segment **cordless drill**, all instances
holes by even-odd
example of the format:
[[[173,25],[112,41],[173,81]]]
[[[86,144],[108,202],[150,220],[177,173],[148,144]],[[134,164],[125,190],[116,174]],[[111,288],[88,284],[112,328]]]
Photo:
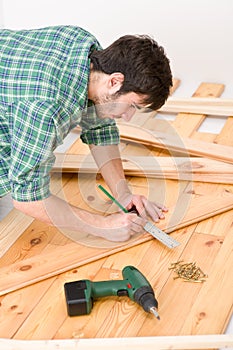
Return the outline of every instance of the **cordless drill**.
[[[92,309],[94,300],[95,300],[101,297],[110,296],[127,296],[132,300],[139,304],[146,312],[150,312],[158,319],[160,319],[157,309],[158,309],[158,303],[155,297],[154,292],[149,282],[139,270],[132,266],[126,266],[122,271],[123,280],[114,280],[95,282],[88,280],[82,280],[65,283],[64,287],[68,314],[70,316],[86,315],[90,313]]]

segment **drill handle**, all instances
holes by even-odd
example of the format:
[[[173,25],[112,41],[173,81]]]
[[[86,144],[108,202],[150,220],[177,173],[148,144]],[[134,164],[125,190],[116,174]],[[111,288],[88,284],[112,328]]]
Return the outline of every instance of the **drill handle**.
[[[91,294],[94,300],[95,299],[107,296],[117,296],[128,295],[127,284],[122,280],[109,280],[111,281],[91,282]]]
[[[123,269],[122,273],[124,280],[128,280],[134,288],[134,290],[136,290],[143,286],[148,286],[152,288],[149,282],[146,278],[136,267],[132,266],[127,266]]]

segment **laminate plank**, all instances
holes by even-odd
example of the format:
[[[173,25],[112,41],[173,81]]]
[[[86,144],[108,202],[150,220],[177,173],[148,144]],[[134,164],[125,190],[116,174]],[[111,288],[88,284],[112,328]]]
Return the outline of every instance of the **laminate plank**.
[[[0,334],[0,338],[12,338],[17,332],[24,324],[28,317],[43,297],[43,296],[52,284],[56,277],[54,277],[43,281],[37,284],[32,285],[29,287],[23,288],[18,291],[14,293],[10,293],[5,296],[0,297],[1,309]]]
[[[195,318],[196,314],[191,312],[192,307],[202,290],[207,284],[211,274],[212,265],[214,264],[215,259],[222,247],[220,240],[223,237],[214,237],[211,235],[203,235],[194,233],[191,237],[185,249],[179,258],[174,260],[170,259],[170,263],[166,267],[169,272],[169,276],[166,283],[162,289],[159,295],[160,306],[159,310],[161,318],[160,322],[155,322],[155,319],[149,317],[145,320],[137,334],[139,336],[151,336],[155,334],[170,336],[168,335],[179,335],[186,322],[187,318],[191,317]],[[174,274],[172,270],[168,270],[171,263],[178,261],[178,260],[182,260],[185,262],[194,262],[209,276],[206,282],[202,283],[198,283],[184,282],[183,280],[179,279],[174,280]],[[182,332],[182,335],[195,334],[188,331],[185,333]],[[210,240],[214,243],[211,245],[207,244]],[[209,323],[209,329],[212,328]]]
[[[27,227],[32,223],[33,219],[33,218],[26,216],[15,209],[12,209],[10,213],[0,222],[0,258],[6,253],[15,242],[22,234]]]
[[[197,226],[195,232],[201,234],[210,234],[215,236],[220,244],[223,244],[229,231],[230,231],[232,219],[232,211],[227,212],[227,213],[215,216],[210,219],[205,220],[200,222]],[[223,129],[217,137],[213,134],[209,134],[195,131],[192,134],[192,138],[194,138],[205,141],[223,144],[230,146],[232,145],[229,139],[230,133],[226,133],[228,129],[230,132],[230,124],[227,130],[227,122],[226,122]],[[218,328],[217,333],[224,332],[231,313],[230,309],[232,308],[232,300],[229,299],[231,295],[228,295],[227,301],[229,308],[225,308],[221,309],[220,305],[218,305],[218,310],[215,310],[217,318],[215,322],[215,328],[218,323]],[[208,193],[210,191],[214,191],[218,190],[219,186],[218,185],[212,186],[211,185],[198,183],[198,186],[195,183],[194,190],[200,192],[196,187],[201,187]],[[220,294],[229,293],[229,286],[225,285],[219,293]],[[209,246],[216,245],[216,240],[211,239],[207,242]],[[210,94],[212,96],[221,95],[221,85],[219,91],[215,91],[214,95]],[[217,316],[218,312],[221,313],[221,317],[226,320],[225,324]],[[229,186],[224,189],[232,192],[233,190],[232,186]],[[204,84],[202,84],[202,96],[204,96]],[[217,327],[215,330],[213,328],[212,333],[216,332]],[[228,277],[232,280],[229,273]],[[198,316],[195,315],[193,318],[197,317],[198,320]],[[212,324],[211,320],[208,324]],[[208,89],[205,91],[208,92]],[[220,265],[217,267],[220,268]],[[202,323],[202,320],[199,321]],[[188,117],[187,120],[188,123]]]
[[[39,256],[35,256],[0,268],[0,277],[2,282],[0,288],[0,296],[7,293],[61,273],[90,262],[128,248],[134,245],[137,245],[152,239],[149,234],[144,234],[121,245],[116,244],[114,248],[114,242],[109,243],[110,248],[102,249],[98,249],[79,245],[76,243],[70,243],[65,246],[58,246],[55,250],[44,253],[42,251]],[[213,195],[192,198],[189,193],[185,193],[180,197],[179,202],[175,204],[173,208],[170,208],[169,212],[166,217],[159,226],[166,232],[171,232],[183,227],[202,220],[210,216],[216,215],[227,210],[233,209],[233,194],[224,191]],[[84,238],[84,242],[90,241],[90,245],[100,244],[92,238]],[[59,261],[57,261],[57,256],[59,256]],[[219,206],[215,205],[219,202]]]
[[[225,123],[223,128],[219,134],[219,135],[216,136],[215,141],[216,143],[231,146],[233,146],[233,139],[232,134],[233,136],[233,117],[229,117]]]
[[[131,156],[130,153],[140,153],[134,150],[128,150],[128,148],[123,152],[122,159],[124,171],[127,176],[144,176],[154,178],[165,178],[179,180],[188,180],[204,182],[212,182],[233,184],[233,165],[206,158],[192,157],[158,157],[151,155],[145,156],[145,148],[139,147],[143,156]],[[56,154],[56,161],[52,171],[54,172],[73,173],[91,173],[98,174],[99,171],[93,158],[91,155],[61,154]]]
[[[187,317],[180,334],[205,334],[209,332],[209,324],[211,324],[212,333],[219,334],[226,327],[232,312],[233,300],[232,290],[233,286],[233,274],[232,270],[233,260],[233,228],[228,232],[220,250],[210,269],[208,279],[196,299],[192,304],[191,311]],[[211,298],[206,297],[211,294]],[[219,266],[221,266],[220,271]]]
[[[177,113],[181,112],[186,113],[193,113],[207,115],[211,115],[223,117],[227,116],[233,116],[233,100],[229,99],[211,98],[213,97],[207,98],[202,97],[200,98],[197,97],[193,98],[186,98],[180,99],[172,97],[169,97],[165,104],[159,109],[159,112],[173,113]]]
[[[188,312],[186,308],[187,304],[191,301],[190,305],[188,306],[192,306],[192,295],[194,287],[190,290],[190,293],[187,293],[188,297],[189,298],[185,298],[186,302],[185,301],[185,305],[182,300],[184,297],[182,290],[178,290],[177,301],[175,296],[173,300],[173,293],[171,293],[171,288],[171,284],[167,284],[169,285],[164,288],[165,296],[171,294],[172,298],[170,305],[174,305],[174,307],[181,305],[183,306],[179,311],[176,309],[173,320],[166,320],[167,322],[166,326],[164,328],[164,332],[168,331],[167,330],[167,325],[168,323],[169,330],[175,334],[179,334],[179,329],[176,329],[181,322],[185,322],[186,317],[188,314],[190,317],[190,312]],[[218,226],[219,230],[216,230],[214,238],[212,235],[212,231],[209,229],[213,228],[209,226],[205,233],[207,235],[206,238],[202,234],[202,238],[207,246],[212,247],[210,251],[212,252],[216,246],[220,247],[225,237],[224,237],[228,231],[229,223],[227,226],[225,221],[225,226],[221,226],[224,230],[220,230],[220,225]],[[196,195],[202,195],[202,191],[204,190],[204,196],[206,191],[208,193],[207,183],[203,186],[203,190],[198,190],[197,186],[194,186],[193,193],[196,193]],[[196,235],[196,230],[198,230],[199,236],[202,230],[203,226],[201,226],[202,222],[197,225],[193,239]],[[168,306],[168,318],[173,311],[173,309]],[[144,331],[147,329],[151,329],[149,324],[145,322]],[[186,120],[182,118],[183,123],[189,124],[189,115]],[[212,221],[216,222],[216,216],[208,220],[203,222],[208,222]],[[155,325],[151,334],[153,334],[153,331],[160,334],[160,329],[155,329]],[[188,244],[185,251],[189,252],[188,257],[190,260],[190,250],[188,250]],[[212,191],[216,190],[216,186],[209,186]],[[218,332],[223,332],[225,325],[220,329],[219,327]],[[222,317],[228,319],[228,314],[224,313],[226,315]],[[214,141],[214,138],[212,134],[210,141]],[[200,252],[201,247],[198,246],[197,251]],[[183,317],[183,312],[186,312],[186,316]],[[199,120],[197,120],[197,126],[199,126]],[[192,129],[191,131],[190,135],[193,135]],[[182,129],[182,124],[178,124],[181,125],[181,131]],[[193,300],[194,302],[196,297],[195,296]],[[230,212],[226,214],[229,216]],[[177,314],[179,318],[177,321]],[[159,327],[162,326],[160,322]],[[186,136],[190,136],[187,133]],[[200,254],[200,257],[202,257],[202,254]],[[182,287],[186,289],[186,286]],[[221,90],[217,92],[219,93],[221,91]],[[195,134],[196,127],[194,131]],[[221,217],[222,215],[217,216]],[[208,234],[211,232],[211,235]],[[222,236],[218,235],[222,234]],[[176,288],[175,290],[174,292],[176,292]],[[185,133],[182,134],[185,135]],[[198,259],[199,255],[198,253]],[[210,328],[210,322],[209,325]],[[142,332],[143,335],[143,329]],[[147,333],[148,336],[148,330]],[[170,326],[171,323],[171,328]],[[168,333],[163,333],[166,334]]]
[[[178,232],[176,238],[181,240],[182,244],[179,248],[173,251],[170,251],[166,254],[164,254],[164,250],[153,242],[148,249],[140,261],[135,260],[136,265],[142,273],[146,276],[154,290],[159,304],[159,313],[161,317],[167,317],[162,315],[162,301],[160,297],[161,291],[169,278],[170,272],[167,268],[170,264],[171,259],[179,260],[184,248],[192,235],[195,225],[189,227],[189,229],[181,230]],[[100,327],[95,337],[120,337],[124,336],[131,337],[136,335],[144,322],[148,319],[157,326],[161,321],[156,320],[153,315],[145,313],[145,311],[139,306],[125,298],[124,300],[115,304],[110,313],[105,315],[104,322]],[[122,262],[115,256],[108,258],[103,266],[107,266],[109,259],[111,263],[111,268],[120,268]],[[85,334],[87,337],[91,336],[91,328],[85,328]],[[104,307],[103,302],[101,307]]]
[[[152,132],[145,129],[140,128],[122,123],[123,124],[119,124],[120,132],[122,139],[131,141],[138,142],[151,146],[168,150],[170,152],[174,151],[213,159],[233,163],[232,147],[223,145],[208,143],[210,142],[198,141],[194,140],[190,138],[183,138],[178,135],[170,135],[163,133]]]
[[[72,350],[76,348],[80,350],[91,350],[94,348],[97,350],[110,350],[108,349],[118,350],[120,345],[121,350],[144,350],[142,349],[152,350],[156,349],[161,350],[165,349],[184,350],[193,349],[195,345],[195,349],[207,349],[215,347],[231,347],[233,344],[233,336],[229,334],[227,335],[215,335],[193,336],[174,336],[166,337],[162,336],[144,337],[140,338],[136,337],[128,338],[121,338],[121,340],[113,338],[101,339],[77,339],[55,340],[26,341],[24,340],[12,340],[0,339],[0,346],[6,350],[26,350],[30,349],[41,350]]]
[[[53,279],[54,280],[50,287],[40,300],[38,304],[34,306],[33,310],[23,324],[14,335],[14,339],[23,339],[27,340],[32,339],[36,340],[45,339],[50,339],[56,331],[63,323],[66,317],[66,307],[64,295],[63,285],[66,281],[63,275]]]
[[[4,266],[5,264],[9,264],[18,260],[22,260],[24,257],[28,257],[43,250],[48,243],[56,233],[54,229],[37,221],[32,218],[21,213],[14,208],[0,223],[1,250],[0,251],[0,266]],[[69,181],[69,175],[53,174],[51,177],[51,191],[56,194],[60,192],[62,187]]]
[[[196,91],[192,94],[192,97],[217,97],[221,96],[224,91],[225,87],[225,85],[223,84],[217,83],[201,82]]]

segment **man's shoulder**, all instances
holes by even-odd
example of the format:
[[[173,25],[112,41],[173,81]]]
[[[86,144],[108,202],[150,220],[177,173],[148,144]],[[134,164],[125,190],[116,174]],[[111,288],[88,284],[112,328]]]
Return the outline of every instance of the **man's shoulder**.
[[[58,25],[54,26],[50,26],[38,28],[30,29],[21,29],[17,30],[5,29],[0,29],[0,37],[20,37],[21,39],[25,38],[38,39],[42,40],[44,38],[47,40],[52,40],[50,39],[57,40],[61,39],[64,40],[73,40],[71,39],[79,40],[77,39],[84,40],[90,40],[97,41],[94,35],[87,30],[81,27],[72,25]]]
[[[87,30],[81,27],[72,25],[58,25],[54,26],[49,26],[41,28],[29,30],[31,31],[35,31],[49,33],[53,34],[56,33],[57,35],[72,36],[76,37],[79,36],[89,36],[94,38],[94,35],[92,34]]]
[[[62,25],[64,26],[60,26],[48,27],[47,30],[57,32],[57,34],[64,38],[69,38],[74,43],[85,46],[86,44],[91,45],[95,44],[96,48],[101,48],[101,46],[97,38],[90,32],[88,30],[78,26],[70,25]]]

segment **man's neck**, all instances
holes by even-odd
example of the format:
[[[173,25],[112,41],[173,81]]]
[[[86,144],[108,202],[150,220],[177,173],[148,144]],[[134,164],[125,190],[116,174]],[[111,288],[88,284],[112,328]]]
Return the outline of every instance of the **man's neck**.
[[[88,99],[93,100],[91,101],[95,102],[97,97],[103,88],[105,80],[105,77],[107,77],[107,74],[101,72],[95,71],[92,69],[90,69],[90,73],[88,87]]]

